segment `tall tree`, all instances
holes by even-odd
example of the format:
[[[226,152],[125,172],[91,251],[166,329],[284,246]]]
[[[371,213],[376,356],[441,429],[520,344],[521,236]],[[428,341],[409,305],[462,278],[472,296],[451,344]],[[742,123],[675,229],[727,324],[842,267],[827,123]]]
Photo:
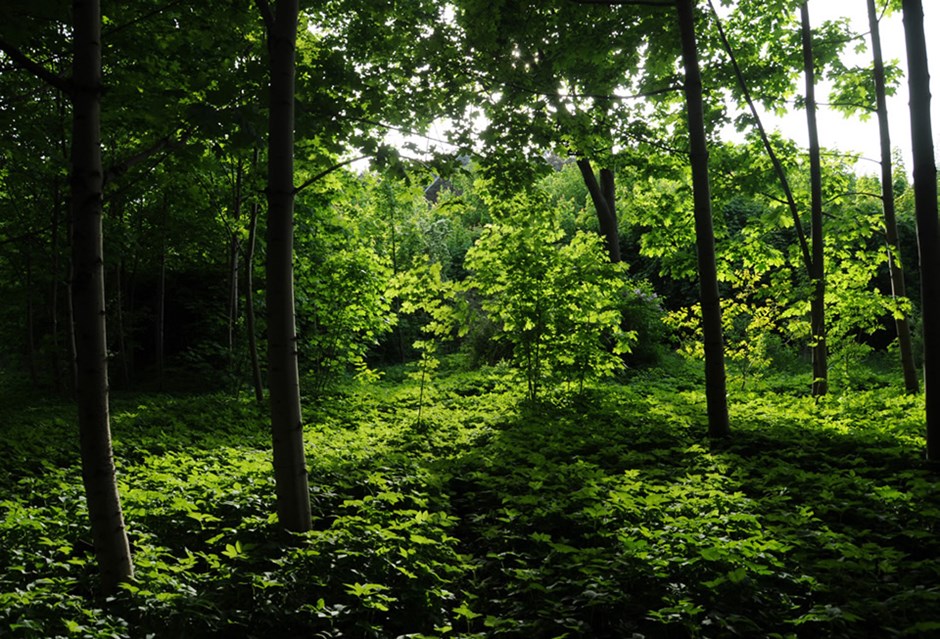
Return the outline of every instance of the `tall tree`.
[[[813,367],[813,395],[818,396],[826,394],[828,387],[827,345],[825,321],[825,285],[822,186],[822,175],[816,110],[817,106],[815,95],[815,62],[813,52],[813,36],[809,15],[808,4],[805,0],[800,6],[801,36],[805,82],[805,103],[809,142],[811,200],[811,277],[814,291],[811,300],[811,320]]]
[[[70,171],[70,208],[72,231],[72,268],[71,299],[73,306],[77,405],[83,480],[95,551],[104,590],[108,593],[133,576],[133,564],[118,491],[110,430],[104,274],[102,212],[104,170],[101,155],[101,116],[102,74],[101,12],[99,0],[75,0],[72,4],[72,77],[64,80],[7,42],[0,40],[0,47],[17,65],[70,96],[72,108]]]
[[[885,68],[882,52],[879,19],[875,0],[867,0],[867,4],[873,60],[873,74],[875,85],[876,110],[879,126],[880,144],[882,204],[885,228],[885,236],[888,252],[888,265],[891,284],[892,296],[895,300],[907,297],[903,266],[899,260],[899,247],[896,217],[890,130],[886,100],[887,88]],[[919,382],[914,361],[910,325],[906,314],[896,310],[895,321],[906,391],[916,393],[919,389]]]
[[[708,167],[708,152],[705,126],[701,76],[698,60],[693,0],[676,0],[678,13],[685,78],[684,88],[686,97],[693,185],[694,211],[706,369],[706,392],[709,434],[714,437],[728,436],[730,432],[727,402],[723,336],[717,274]]]
[[[295,61],[299,10],[299,0],[276,0],[273,11],[267,0],[255,0],[265,22],[267,36],[270,87],[268,151],[266,296],[268,319],[268,376],[278,517],[282,528],[296,532],[308,531],[312,524],[308,480],[304,449],[296,333],[293,272],[294,154]]]
[[[922,0],[903,0],[902,5],[909,78],[915,208],[921,280],[922,319],[924,348],[924,375],[927,434],[927,459],[933,462],[940,462],[940,383],[934,380],[940,380],[940,221],[938,221],[937,178],[932,132],[928,62],[923,20]]]

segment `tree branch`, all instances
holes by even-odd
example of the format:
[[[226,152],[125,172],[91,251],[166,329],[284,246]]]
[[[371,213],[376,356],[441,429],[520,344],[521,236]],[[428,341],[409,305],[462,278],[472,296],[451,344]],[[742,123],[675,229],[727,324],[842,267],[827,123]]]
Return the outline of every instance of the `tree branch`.
[[[0,50],[8,56],[16,66],[28,72],[37,78],[58,89],[66,93],[71,93],[72,89],[72,84],[70,80],[54,74],[44,66],[38,63],[14,46],[0,38]]]
[[[333,172],[343,167],[358,161],[371,157],[371,155],[365,155],[346,160],[338,163],[316,174],[302,183],[302,184],[294,188],[293,193],[295,196],[301,191],[321,179]]]
[[[624,5],[642,6],[663,7],[671,7],[675,6],[675,2],[671,0],[569,0],[575,4],[617,6]]]
[[[104,183],[106,184],[120,177],[133,167],[145,161],[152,156],[165,149],[173,150],[184,144],[190,136],[190,132],[186,132],[177,139],[171,134],[159,139],[153,144],[140,150],[132,155],[119,162],[113,164],[104,172]]]

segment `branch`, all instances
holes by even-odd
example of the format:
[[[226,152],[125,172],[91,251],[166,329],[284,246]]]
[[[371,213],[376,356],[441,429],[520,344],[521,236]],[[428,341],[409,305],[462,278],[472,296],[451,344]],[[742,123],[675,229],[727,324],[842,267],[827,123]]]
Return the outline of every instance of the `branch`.
[[[670,0],[569,0],[575,4],[617,6],[624,5],[642,6],[663,7],[670,7],[675,6],[675,2]]]
[[[50,85],[66,93],[71,93],[72,89],[72,81],[54,74],[49,69],[33,60],[17,48],[0,38],[0,51],[8,55],[15,65]]]
[[[260,13],[266,28],[268,34],[272,33],[275,25],[275,19],[268,0],[253,0]]]
[[[161,138],[151,145],[124,159],[123,161],[112,164],[105,172],[104,179],[105,184],[118,178],[135,166],[143,162],[152,156],[161,151],[168,148],[172,150],[184,144],[191,134],[186,132],[176,140],[173,139],[173,135],[168,135]]]
[[[371,157],[371,155],[364,155],[358,157],[346,160],[336,164],[316,174],[302,183],[299,187],[294,188],[293,193],[296,196],[299,192],[333,172],[343,167],[358,161]]]
[[[185,0],[172,0],[172,1],[151,11],[143,14],[123,24],[117,25],[103,31],[101,36],[107,37],[160,14],[169,9],[180,4]]]
[[[806,236],[800,218],[798,209],[782,164],[774,151],[759,114],[753,101],[742,71],[732,49],[712,0],[708,1],[723,46],[731,61],[736,77],[745,99],[755,120],[759,134],[786,196],[786,201],[792,216],[805,266],[812,280],[813,275],[812,260]]]

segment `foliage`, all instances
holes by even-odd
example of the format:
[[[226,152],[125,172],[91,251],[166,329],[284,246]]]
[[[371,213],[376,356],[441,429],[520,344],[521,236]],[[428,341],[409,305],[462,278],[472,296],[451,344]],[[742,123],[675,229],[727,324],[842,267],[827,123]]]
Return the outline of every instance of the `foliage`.
[[[136,552],[137,578],[111,601],[98,598],[78,467],[72,409],[4,377],[0,451],[9,462],[0,472],[0,620],[11,637],[231,636],[498,637],[544,636],[621,637],[827,636],[839,639],[870,634],[919,638],[936,632],[932,612],[940,602],[936,534],[940,511],[934,476],[922,464],[921,399],[902,394],[894,380],[871,373],[871,388],[813,400],[798,378],[778,376],[772,388],[762,381],[731,397],[736,440],[703,446],[704,401],[699,372],[679,363],[637,374],[630,386],[588,386],[580,397],[561,396],[530,411],[504,369],[440,376],[419,428],[413,418],[420,391],[417,382],[355,384],[312,408],[306,436],[315,527],[310,534],[284,541],[272,521],[272,482],[263,417],[250,402],[225,397],[117,396],[114,409],[115,447],[127,519]]]
[[[610,376],[621,364],[618,354],[626,351],[630,334],[621,332],[617,300],[625,284],[622,269],[606,261],[599,237],[593,233],[577,232],[568,242],[564,242],[564,232],[559,226],[557,209],[550,209],[538,195],[522,194],[510,201],[491,202],[499,210],[498,221],[488,226],[467,255],[467,267],[472,272],[469,286],[481,294],[483,309],[502,326],[499,337],[512,343],[514,358],[525,378],[530,399],[537,400],[541,385],[548,380],[562,380],[581,389],[585,381]]]

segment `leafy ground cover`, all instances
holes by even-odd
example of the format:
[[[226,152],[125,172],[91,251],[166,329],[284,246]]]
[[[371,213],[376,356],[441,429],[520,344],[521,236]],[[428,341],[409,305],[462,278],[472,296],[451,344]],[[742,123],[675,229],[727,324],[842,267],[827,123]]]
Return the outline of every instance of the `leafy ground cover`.
[[[710,443],[704,436],[704,400],[698,376],[682,368],[638,374],[627,383],[592,387],[579,395],[551,394],[538,406],[529,405],[505,370],[443,374],[424,392],[402,373],[307,404],[307,437],[315,531],[287,538],[276,530],[266,420],[253,403],[221,396],[117,396],[113,408],[115,445],[127,522],[136,554],[137,578],[112,599],[98,596],[87,530],[71,407],[33,395],[4,379],[0,435],[0,629],[14,637],[917,637],[940,636],[940,493],[937,475],[923,465],[922,398],[903,395],[894,382],[811,400],[798,382],[752,383],[732,396],[734,439]]]

